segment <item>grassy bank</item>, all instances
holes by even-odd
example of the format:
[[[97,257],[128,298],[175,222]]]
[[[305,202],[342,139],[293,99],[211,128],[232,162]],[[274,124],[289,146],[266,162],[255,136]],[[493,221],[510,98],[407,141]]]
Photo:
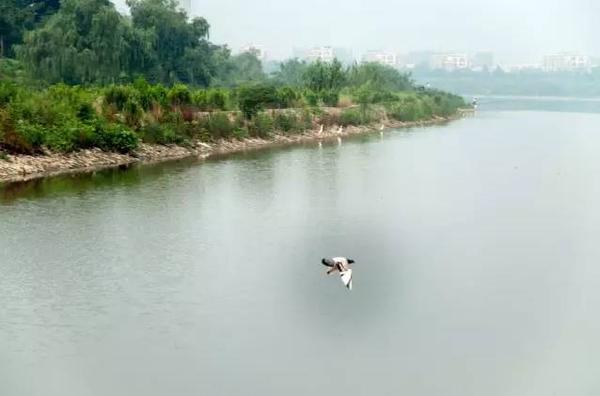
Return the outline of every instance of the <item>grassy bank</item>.
[[[59,85],[36,89],[12,82],[0,82],[0,150],[5,154],[18,154],[67,153],[83,149],[98,148],[108,152],[130,153],[139,147],[140,143],[188,145],[195,141],[211,142],[252,137],[267,139],[275,133],[293,135],[323,125],[357,126],[372,123],[384,117],[399,121],[416,121],[450,116],[465,104],[460,97],[437,91],[406,91],[394,93],[387,92],[383,98],[375,91],[342,92],[333,100],[313,91],[283,86],[261,85],[244,86],[234,89],[192,89],[184,85],[175,85],[168,88],[161,85],[151,85],[141,78],[131,84],[107,86],[100,88]],[[325,104],[330,105],[325,112]]]

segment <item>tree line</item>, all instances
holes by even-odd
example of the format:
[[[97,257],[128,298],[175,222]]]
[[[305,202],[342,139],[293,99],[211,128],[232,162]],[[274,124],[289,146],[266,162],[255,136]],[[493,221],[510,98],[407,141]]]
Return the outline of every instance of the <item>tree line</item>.
[[[416,87],[409,75],[387,66],[373,63],[344,66],[338,61],[309,63],[296,59],[284,61],[274,73],[266,75],[255,52],[232,55],[229,48],[211,43],[209,39],[210,26],[204,18],[190,18],[171,0],[128,0],[130,15],[121,15],[109,0],[64,0],[60,2],[37,0],[6,0],[0,6],[0,140],[0,150],[17,153],[37,153],[45,149],[62,152],[96,147],[106,150],[125,152],[134,151],[140,142],[164,144],[189,144],[198,140],[206,141],[253,136],[268,137],[272,132],[297,133],[315,127],[318,123],[328,125],[360,125],[385,117],[403,121],[413,121],[454,114],[464,103],[461,98],[442,92]]]

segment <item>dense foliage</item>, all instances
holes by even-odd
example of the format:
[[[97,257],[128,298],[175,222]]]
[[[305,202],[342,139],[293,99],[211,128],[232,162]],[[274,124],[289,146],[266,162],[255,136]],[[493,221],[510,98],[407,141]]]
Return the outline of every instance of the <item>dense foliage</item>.
[[[387,117],[401,121],[415,121],[440,116],[449,116],[464,104],[461,98],[437,91],[408,91],[391,94],[390,100],[377,104],[372,101],[346,107],[340,112],[329,112],[310,105],[310,91],[297,88],[268,85],[250,85],[228,90],[218,88],[194,89],[182,84],[177,84],[169,88],[159,84],[152,85],[139,77],[133,84],[111,85],[101,88],[89,88],[59,84],[38,91],[12,82],[0,82],[0,149],[10,152],[32,154],[48,149],[52,151],[67,152],[79,149],[97,147],[108,151],[129,152],[136,149],[140,141],[159,144],[187,144],[197,140],[209,141],[224,138],[267,137],[275,130],[284,133],[297,133],[320,124],[342,126],[365,124]]]
[[[0,152],[37,153],[46,150],[65,152],[88,148],[125,152],[135,151],[140,142],[163,144],[189,144],[198,140],[208,141],[222,138],[266,137],[275,131],[283,133],[297,133],[321,124],[346,126],[364,124],[387,117],[403,121],[412,121],[451,114],[464,104],[460,98],[440,92],[416,89],[409,76],[389,67],[376,64],[358,64],[345,69],[339,61],[308,63],[295,59],[284,62],[272,75],[266,75],[256,53],[250,52],[233,55],[227,47],[214,45],[209,40],[209,23],[203,18],[189,19],[173,0],[127,0],[131,16],[120,15],[110,0],[9,0],[0,3]]]

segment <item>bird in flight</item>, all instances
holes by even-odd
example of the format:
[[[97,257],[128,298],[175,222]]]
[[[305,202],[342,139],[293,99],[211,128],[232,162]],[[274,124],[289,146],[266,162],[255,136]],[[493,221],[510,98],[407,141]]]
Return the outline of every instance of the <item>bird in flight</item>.
[[[348,290],[352,290],[352,269],[350,268],[350,264],[354,264],[355,260],[344,257],[335,257],[331,258],[322,258],[322,264],[330,268],[327,272],[327,275],[337,271],[340,275],[341,280]]]

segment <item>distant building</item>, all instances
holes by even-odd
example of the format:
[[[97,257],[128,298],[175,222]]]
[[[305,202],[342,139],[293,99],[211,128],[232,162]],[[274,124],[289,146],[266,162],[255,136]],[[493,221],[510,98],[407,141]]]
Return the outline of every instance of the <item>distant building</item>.
[[[542,65],[533,63],[534,64],[517,64],[503,65],[499,67],[505,72],[512,73],[524,71],[541,71],[542,69]]]
[[[494,67],[494,56],[492,52],[478,52],[473,55],[471,62],[471,67],[475,70],[481,70],[485,69],[490,70]]]
[[[260,45],[257,45],[249,44],[242,48],[240,52],[243,53],[250,53],[254,54],[257,58],[263,62],[266,62],[268,59],[268,54],[264,47]]]
[[[362,56],[362,62],[372,62],[393,67],[397,67],[398,63],[397,55],[394,53],[383,51],[369,51]]]
[[[320,62],[332,62],[336,58],[334,48],[327,46],[323,46],[319,47],[315,47],[306,51],[304,58],[310,62],[322,61]]]
[[[466,69],[470,68],[471,64],[469,56],[467,54],[457,53],[443,53],[439,54],[434,54],[431,59],[431,69],[442,69],[450,71]]]
[[[574,71],[586,71],[591,69],[592,64],[589,56],[575,53],[560,53],[545,56],[543,60],[543,67],[544,71],[549,72]]]

